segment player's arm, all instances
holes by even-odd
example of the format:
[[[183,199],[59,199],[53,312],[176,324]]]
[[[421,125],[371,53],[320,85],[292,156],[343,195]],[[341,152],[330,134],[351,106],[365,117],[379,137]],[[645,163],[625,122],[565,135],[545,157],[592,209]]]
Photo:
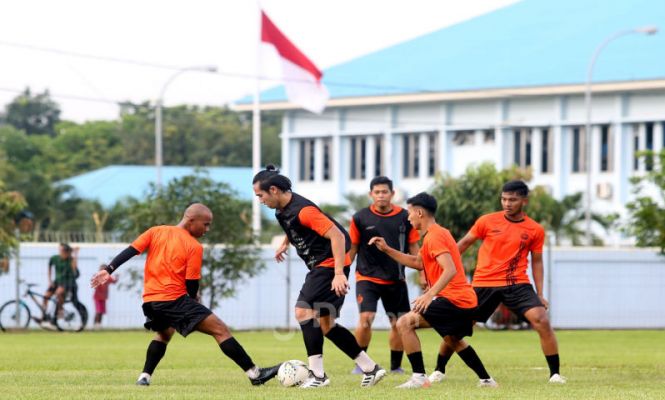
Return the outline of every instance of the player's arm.
[[[91,288],[95,288],[109,281],[111,274],[118,268],[127,261],[140,253],[137,249],[132,246],[129,246],[120,253],[114,257],[114,259],[102,270],[98,272],[92,277],[91,282]]]
[[[287,252],[290,245],[289,241],[288,236],[285,235],[284,239],[281,244],[277,249],[275,253],[275,258],[278,263],[281,262],[285,261],[285,256]]]
[[[456,270],[455,265],[450,253],[443,253],[436,257],[437,264],[443,269],[443,272],[439,278],[425,293],[414,300],[413,305],[413,312],[424,313],[427,309],[437,294],[446,287],[456,274]]]
[[[400,264],[418,270],[422,270],[423,268],[422,261],[419,255],[416,252],[416,255],[408,254],[403,253],[398,250],[391,247],[387,244],[384,238],[378,236],[373,238],[367,243],[370,245],[374,245],[381,251]]]
[[[544,270],[542,253],[535,253],[531,252],[532,266],[532,274],[537,294],[539,298],[547,310],[549,305],[548,301],[544,297],[543,288],[544,274]]]
[[[346,255],[345,238],[344,234],[333,224],[325,233],[323,237],[330,240],[335,266],[335,276],[332,283],[332,288],[338,296],[344,295],[348,290],[348,282],[344,273]]]
[[[198,299],[198,296],[200,284],[200,280],[198,279],[187,279],[186,282],[186,289],[189,296],[190,297],[194,299]]]
[[[52,257],[49,261],[48,268],[48,277],[49,287],[51,286],[53,282],[52,279],[52,270],[54,266],[53,259]]]
[[[200,299],[199,295],[201,272],[203,257],[203,246],[198,245],[192,247],[189,253],[186,266],[185,276],[186,282],[185,280],[187,294],[198,302]]]
[[[72,271],[76,272],[78,267],[78,255],[80,248],[78,247],[74,247],[72,250],[72,254],[71,267]]]
[[[462,239],[457,242],[458,249],[460,253],[461,254],[462,254],[474,243],[478,240],[478,237],[473,234],[472,232],[468,232]]]
[[[358,245],[356,244],[351,244],[351,246],[349,252],[349,256],[352,263],[354,261],[358,251]]]
[[[351,245],[349,255],[352,264],[358,252],[360,241],[360,232],[355,221],[355,215],[351,220],[348,233],[351,240]]]

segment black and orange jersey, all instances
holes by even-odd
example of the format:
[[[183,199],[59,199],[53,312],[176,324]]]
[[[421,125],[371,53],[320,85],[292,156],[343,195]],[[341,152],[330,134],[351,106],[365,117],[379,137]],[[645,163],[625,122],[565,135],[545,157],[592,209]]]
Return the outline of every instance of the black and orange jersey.
[[[511,221],[505,217],[505,213],[502,211],[485,215],[478,219],[470,231],[472,235],[482,240],[482,244],[479,250],[477,263],[472,284],[476,287],[493,287],[506,286],[525,283],[530,283],[527,273],[529,253],[542,253],[545,235],[543,227],[539,224],[526,216],[520,221]]]
[[[404,267],[373,246],[368,245],[370,239],[377,236],[384,238],[388,245],[404,253],[408,253],[409,245],[419,241],[419,234],[411,225],[408,220],[408,213],[401,207],[394,205],[389,213],[381,214],[373,205],[357,212],[351,220],[349,232],[352,244],[358,246],[356,266],[356,281],[368,280],[378,284],[392,284],[405,278]]]
[[[348,253],[351,243],[347,231],[335,220],[321,211],[314,203],[293,192],[291,200],[283,209],[276,211],[276,218],[292,244],[309,269],[316,267],[334,267],[334,260],[330,241],[322,236],[334,225],[345,235],[345,249],[346,253],[345,265],[350,265],[350,259]]]
[[[157,226],[149,229],[139,236],[131,245],[135,249],[140,253],[147,250],[148,254],[144,270],[144,287],[143,298],[144,302],[159,301],[171,301],[187,294],[186,280],[198,280],[201,276],[203,249],[202,245],[185,229],[175,226]]]

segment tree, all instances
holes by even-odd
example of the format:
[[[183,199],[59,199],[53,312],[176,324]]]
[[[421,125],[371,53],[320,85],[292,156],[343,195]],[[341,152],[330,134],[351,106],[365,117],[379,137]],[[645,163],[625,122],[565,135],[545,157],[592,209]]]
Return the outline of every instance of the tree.
[[[29,135],[44,135],[55,136],[55,125],[60,121],[60,109],[57,103],[52,100],[47,89],[41,94],[32,95],[30,89],[26,87],[25,91],[18,96],[10,103],[6,107],[5,111],[4,122],[16,128],[25,132]]]
[[[7,260],[12,250],[18,246],[18,241],[15,232],[15,218],[26,206],[26,202],[20,194],[16,192],[9,192],[4,190],[4,184],[0,180],[0,273],[5,272],[8,266]]]
[[[665,149],[657,153],[652,151],[640,152],[639,156],[645,158],[646,164],[652,169],[644,175],[632,178],[631,182],[634,186],[633,191],[635,198],[626,205],[628,212],[628,222],[624,228],[625,232],[635,237],[637,246],[644,247],[659,247],[661,254],[665,254]]]
[[[210,207],[214,216],[212,227],[202,240],[206,244],[202,272],[202,290],[211,308],[216,306],[220,298],[232,296],[238,283],[259,273],[264,267],[259,257],[259,249],[254,243],[251,230],[251,205],[249,201],[239,199],[237,193],[230,189],[228,185],[211,180],[206,174],[200,173],[192,176],[188,176],[172,181],[160,191],[153,186],[144,200],[130,199],[124,206],[124,218],[116,223],[127,235],[134,237],[151,226],[175,223],[180,219],[185,208],[193,202],[200,202]],[[141,276],[134,274],[135,282],[143,280]]]

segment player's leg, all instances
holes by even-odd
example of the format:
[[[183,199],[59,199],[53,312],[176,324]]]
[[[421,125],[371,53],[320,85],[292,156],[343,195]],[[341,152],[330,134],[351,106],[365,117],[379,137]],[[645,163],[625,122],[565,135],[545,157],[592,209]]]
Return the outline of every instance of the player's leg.
[[[358,281],[356,284],[356,295],[359,311],[359,318],[355,333],[355,337],[360,347],[363,351],[367,352],[371,340],[372,332],[372,324],[375,318],[379,295],[374,283],[369,281]],[[362,370],[357,364],[352,373],[357,374],[363,374]]]
[[[410,312],[410,305],[408,297],[408,291],[406,282],[399,282],[391,285],[382,285],[381,296],[382,303],[391,324],[391,329],[389,335],[389,341],[391,365],[390,370],[393,373],[403,373],[404,371],[401,366],[404,350],[400,335],[396,325],[398,318]]]
[[[424,365],[424,361],[420,341],[416,333],[416,329],[421,328],[426,328],[430,327],[429,323],[420,314],[413,312],[409,312],[398,319],[396,326],[400,335],[404,350],[411,365],[412,369],[412,376],[407,382],[401,385],[397,386],[397,388],[411,389],[425,387],[429,387],[430,383],[427,377]]]
[[[142,372],[139,376],[136,384],[140,386],[146,386],[150,385],[152,375],[157,366],[165,354],[167,346],[176,330],[173,328],[169,327],[156,332],[155,336],[148,346],[146,353],[146,358]]]
[[[429,377],[430,382],[435,383],[440,382],[444,380],[446,376],[446,370],[447,364],[454,353],[455,355],[455,350],[447,344],[445,340],[442,340],[439,349],[437,356],[436,366],[434,371]]]
[[[447,346],[455,351],[468,367],[474,371],[480,380],[479,386],[484,387],[497,387],[498,385],[491,377],[486,370],[481,360],[473,348],[466,342],[460,338],[450,335],[443,338]]]
[[[55,293],[56,302],[56,306],[54,314],[54,321],[59,317],[62,312],[63,308],[64,300],[65,302],[66,289],[65,287],[61,285],[56,288]]]
[[[42,303],[42,323],[46,320],[48,308],[48,304],[55,291],[57,287],[55,284],[52,284],[47,290],[44,295]]]

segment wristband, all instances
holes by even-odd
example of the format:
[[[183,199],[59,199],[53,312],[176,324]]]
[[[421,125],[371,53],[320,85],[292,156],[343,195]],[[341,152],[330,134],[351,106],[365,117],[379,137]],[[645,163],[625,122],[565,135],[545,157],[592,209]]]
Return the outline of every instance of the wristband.
[[[116,268],[112,265],[108,265],[104,268],[109,274],[109,275],[113,273],[114,272]]]

